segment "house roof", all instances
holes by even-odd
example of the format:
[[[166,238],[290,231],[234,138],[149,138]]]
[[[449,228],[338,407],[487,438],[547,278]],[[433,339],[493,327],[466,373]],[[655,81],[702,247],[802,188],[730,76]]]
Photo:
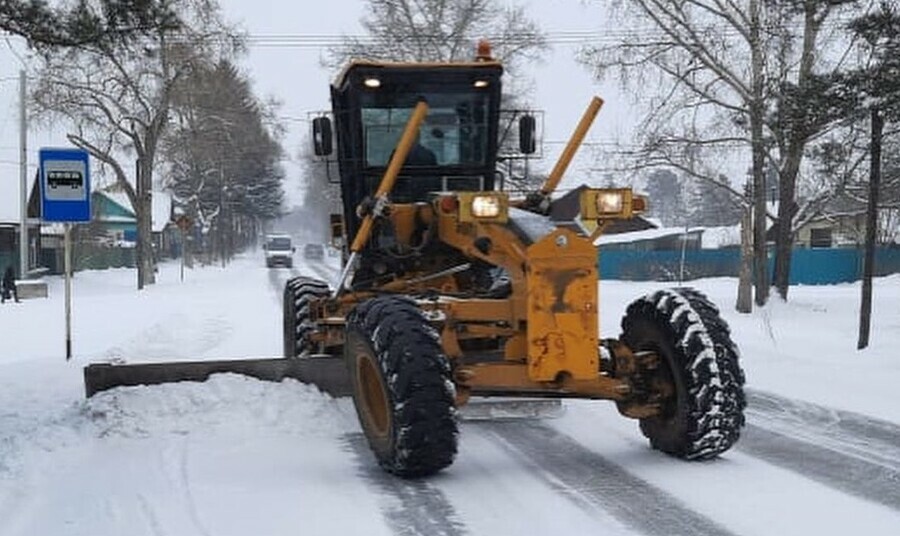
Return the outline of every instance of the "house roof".
[[[595,242],[596,245],[604,245],[620,243],[628,243],[649,240],[653,240],[673,236],[678,236],[686,233],[691,234],[703,233],[706,228],[698,227],[686,229],[684,228],[670,228],[650,229],[639,231],[614,234],[602,234]]]
[[[95,193],[103,196],[120,207],[125,211],[133,215],[134,213],[130,200],[125,192],[119,191],[100,190]]]
[[[705,228],[702,237],[702,249],[715,249],[732,246],[740,246],[741,233],[740,224],[728,226],[709,227]]]
[[[169,223],[171,219],[172,201],[172,196],[169,192],[155,191],[152,194],[152,232],[162,232]],[[104,190],[97,192],[121,207],[130,214],[134,214],[129,198],[124,192]],[[106,216],[103,221],[112,222],[128,222],[135,220],[132,218],[110,216]]]

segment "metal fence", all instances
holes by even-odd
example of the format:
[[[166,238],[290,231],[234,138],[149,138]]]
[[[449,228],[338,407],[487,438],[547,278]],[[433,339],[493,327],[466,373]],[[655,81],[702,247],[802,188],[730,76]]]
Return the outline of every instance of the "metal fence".
[[[599,267],[603,279],[642,281],[668,281],[689,280],[707,277],[737,277],[739,268],[741,252],[737,249],[717,249],[713,250],[685,250],[682,265],[682,251],[647,251],[605,250],[599,254]],[[814,249],[798,249],[793,250],[790,277],[790,284],[816,285],[858,281],[862,274],[862,250],[845,248]],[[900,248],[879,248],[876,252],[875,274],[881,276],[900,272]],[[770,274],[774,267],[774,256],[770,251],[769,260]]]

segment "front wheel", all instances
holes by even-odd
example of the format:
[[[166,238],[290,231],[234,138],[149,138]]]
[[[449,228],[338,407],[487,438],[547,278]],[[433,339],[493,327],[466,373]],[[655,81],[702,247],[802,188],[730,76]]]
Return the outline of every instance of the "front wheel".
[[[672,386],[671,394],[662,401],[660,414],[640,420],[640,428],[654,448],[678,457],[694,460],[713,458],[726,451],[738,440],[744,421],[745,395],[743,390],[744,374],[740,367],[737,347],[731,339],[728,325],[721,317],[718,310],[702,293],[690,288],[663,289],[630,304],[622,321],[622,341],[633,351],[651,351],[658,355],[660,362],[657,372],[662,383]]]
[[[455,404],[455,391],[448,357],[443,353],[437,334],[415,303],[405,298],[386,296],[371,299],[359,305],[348,318],[346,341],[344,351],[353,386],[353,398],[362,428],[379,464],[387,471],[403,477],[419,477],[433,474],[450,465],[456,456],[458,431]]]

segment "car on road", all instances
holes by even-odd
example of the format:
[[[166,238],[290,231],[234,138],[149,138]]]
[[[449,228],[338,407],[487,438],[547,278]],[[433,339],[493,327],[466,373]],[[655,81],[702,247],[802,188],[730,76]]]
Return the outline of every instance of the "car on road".
[[[310,243],[305,245],[303,250],[304,258],[312,260],[322,260],[325,255],[325,249],[323,245],[314,243]]]
[[[290,235],[271,234],[266,236],[264,247],[266,259],[266,267],[271,268],[278,266],[284,266],[290,268],[293,266],[293,254],[295,251]]]

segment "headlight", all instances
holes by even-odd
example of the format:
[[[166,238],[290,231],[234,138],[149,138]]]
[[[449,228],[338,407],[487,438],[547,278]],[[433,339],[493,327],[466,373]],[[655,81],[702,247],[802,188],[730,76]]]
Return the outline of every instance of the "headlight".
[[[501,203],[498,197],[490,196],[475,196],[472,200],[471,208],[472,210],[472,215],[477,218],[495,218],[499,216],[501,211]]]
[[[509,201],[508,194],[504,192],[457,192],[452,195],[458,202],[458,217],[460,223],[507,223],[509,215]],[[445,207],[442,199],[440,207],[446,213],[450,213],[451,203],[447,202]]]
[[[601,189],[584,189],[580,196],[581,219],[588,221],[623,219],[628,219],[644,211],[646,204],[643,198],[634,194],[630,188],[605,188]]]
[[[620,192],[602,192],[597,196],[596,201],[597,210],[601,214],[618,214],[623,211],[624,201],[624,195]]]

